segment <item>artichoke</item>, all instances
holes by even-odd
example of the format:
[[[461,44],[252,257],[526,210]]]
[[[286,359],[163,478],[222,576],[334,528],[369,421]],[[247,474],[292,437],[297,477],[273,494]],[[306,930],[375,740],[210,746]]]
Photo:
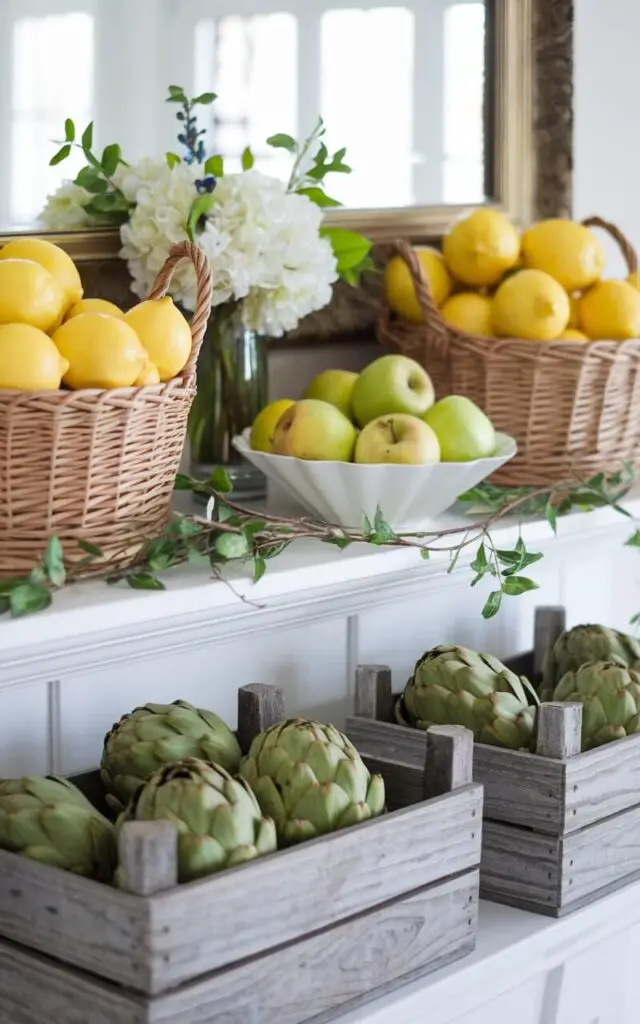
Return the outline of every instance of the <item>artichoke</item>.
[[[122,811],[141,785],[160,767],[188,757],[196,757],[219,765],[231,773],[237,772],[242,753],[235,735],[217,715],[194,707],[185,701],[177,701],[171,705],[150,704],[137,708],[114,725],[105,738],[101,768],[101,777],[107,793],[107,804],[118,812]]]
[[[599,625],[586,624],[574,627],[561,635],[548,653],[545,662],[541,695],[542,699],[552,699],[553,690],[568,672],[575,672],[584,662],[615,661],[633,669],[640,662],[640,643],[632,637],[622,632]]]
[[[230,775],[223,767],[194,758],[186,758],[173,764],[161,767],[142,785],[117,823],[118,832],[127,821],[169,820],[178,830],[178,870],[180,882],[188,882],[270,853],[278,849],[274,822],[263,816],[257,800],[244,780]]]
[[[523,677],[518,677],[494,657],[457,646],[437,646],[427,652],[419,659],[396,708],[396,718],[401,723],[425,730],[434,725],[452,724],[468,727],[478,742],[514,749],[529,747],[532,737],[538,700],[532,685]]]
[[[63,778],[30,776],[17,779],[0,781],[0,848],[73,873],[107,882],[111,881],[117,860],[115,833],[113,825],[103,817],[73,784]]]
[[[248,755],[241,761],[240,772],[254,791],[264,813],[274,819],[280,841],[284,846],[299,842],[359,823],[382,814],[385,808],[385,792],[383,778],[378,775],[372,776],[352,743],[334,727],[302,719],[292,719],[273,726],[257,736],[252,743]]]
[[[554,691],[553,700],[563,702],[580,702],[583,706],[582,729],[582,750],[588,750],[632,734],[640,733],[640,673],[616,662],[596,661],[584,663],[575,670],[566,673]]]

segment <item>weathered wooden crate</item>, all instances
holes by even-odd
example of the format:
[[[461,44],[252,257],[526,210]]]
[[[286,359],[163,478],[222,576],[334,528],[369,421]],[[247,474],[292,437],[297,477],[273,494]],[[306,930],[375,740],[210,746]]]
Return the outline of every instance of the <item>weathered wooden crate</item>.
[[[177,886],[176,833],[168,823],[133,823],[124,828],[120,853],[128,891],[118,890],[0,851],[0,1024],[198,1024],[298,1024],[312,1019],[325,1021],[408,978],[426,973],[471,951],[475,944],[482,817],[482,787],[472,783],[472,735],[464,729],[437,729],[420,737],[423,762],[415,805],[187,885]],[[282,692],[258,685],[239,692],[239,737],[245,750],[254,733],[284,717]],[[77,779],[88,794],[100,791],[95,775]],[[404,770],[394,767],[392,776],[401,782]],[[413,785],[417,771],[408,769]]]
[[[543,703],[538,716],[536,752],[505,750],[481,744],[474,744],[474,779],[484,785],[484,815],[481,872],[481,897],[555,917],[569,913],[640,877],[640,736],[630,737],[581,754],[580,749],[582,705]],[[384,666],[361,666],[357,672],[355,714],[348,719],[346,731],[372,768],[383,771],[396,806],[415,799],[421,771],[423,740],[420,731],[392,723],[394,701],[390,670]],[[535,681],[540,677],[545,651],[565,627],[563,609],[538,609],[535,650],[508,661],[509,667]],[[398,764],[404,766],[397,778],[394,773]],[[413,766],[413,777],[407,774],[407,765]]]

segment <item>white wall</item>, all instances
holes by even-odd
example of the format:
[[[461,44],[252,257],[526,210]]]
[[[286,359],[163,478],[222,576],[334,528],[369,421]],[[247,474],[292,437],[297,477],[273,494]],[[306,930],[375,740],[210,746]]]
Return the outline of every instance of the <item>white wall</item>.
[[[638,44],[640,40],[640,1],[634,0],[575,0],[576,23],[575,154],[575,216],[580,217],[598,214],[616,223],[627,235],[635,246],[640,250],[640,118],[638,112]],[[609,276],[620,274],[622,265],[611,249],[612,261],[608,268]]]

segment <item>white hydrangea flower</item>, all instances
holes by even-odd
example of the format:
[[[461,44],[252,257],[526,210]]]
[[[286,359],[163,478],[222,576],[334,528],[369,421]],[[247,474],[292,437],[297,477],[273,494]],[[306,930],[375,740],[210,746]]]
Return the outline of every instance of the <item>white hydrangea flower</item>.
[[[69,180],[65,180],[56,191],[48,196],[44,207],[40,215],[39,219],[43,226],[49,230],[64,231],[86,228],[95,224],[95,219],[85,208],[93,197],[88,191]]]

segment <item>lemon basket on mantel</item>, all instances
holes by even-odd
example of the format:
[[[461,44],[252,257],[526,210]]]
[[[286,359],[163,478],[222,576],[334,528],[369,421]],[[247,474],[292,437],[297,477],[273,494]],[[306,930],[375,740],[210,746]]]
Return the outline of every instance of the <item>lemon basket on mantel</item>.
[[[485,410],[497,429],[517,438],[518,454],[493,476],[496,483],[508,486],[544,486],[564,478],[616,471],[625,463],[640,464],[640,298],[637,254],[618,228],[596,216],[582,222],[546,221],[521,237],[503,215],[485,209],[476,214],[476,229],[494,236],[497,260],[486,275],[458,271],[455,232],[463,250],[471,218],[459,223],[444,242],[444,257],[433,250],[417,250],[404,240],[396,242],[393,269],[403,289],[405,313],[385,307],[379,323],[379,339],[384,347],[399,350],[422,363],[432,378],[437,395],[464,394]],[[548,339],[543,341],[544,330],[528,339],[507,324],[531,316],[531,303],[516,290],[523,282],[513,283],[523,269],[539,277],[528,278],[534,289],[541,283],[552,290],[549,310],[558,323],[549,326]],[[618,242],[630,274],[626,281],[600,281],[605,254],[592,228],[604,229]],[[562,236],[579,237],[587,252],[574,252],[568,268],[562,268]],[[506,307],[512,290],[512,304],[499,331],[495,331],[496,299]],[[546,246],[546,261],[558,264],[544,273],[545,261],[538,253]],[[607,319],[619,323],[605,328]]]
[[[195,244],[184,242],[175,245],[157,278],[149,298],[156,301],[166,295],[175,267],[184,259],[192,260],[197,278],[197,304],[190,324],[191,352],[179,375],[161,383],[105,390],[99,389],[21,391],[0,388],[0,577],[17,576],[30,571],[42,558],[49,538],[59,537],[67,564],[75,564],[75,572],[89,573],[107,565],[117,570],[136,562],[143,538],[156,535],[168,519],[175,478],[185,442],[188,413],[196,391],[196,362],[210,313],[212,293],[211,273],[207,257]],[[77,563],[86,555],[78,540],[100,549],[101,555],[81,569]]]

